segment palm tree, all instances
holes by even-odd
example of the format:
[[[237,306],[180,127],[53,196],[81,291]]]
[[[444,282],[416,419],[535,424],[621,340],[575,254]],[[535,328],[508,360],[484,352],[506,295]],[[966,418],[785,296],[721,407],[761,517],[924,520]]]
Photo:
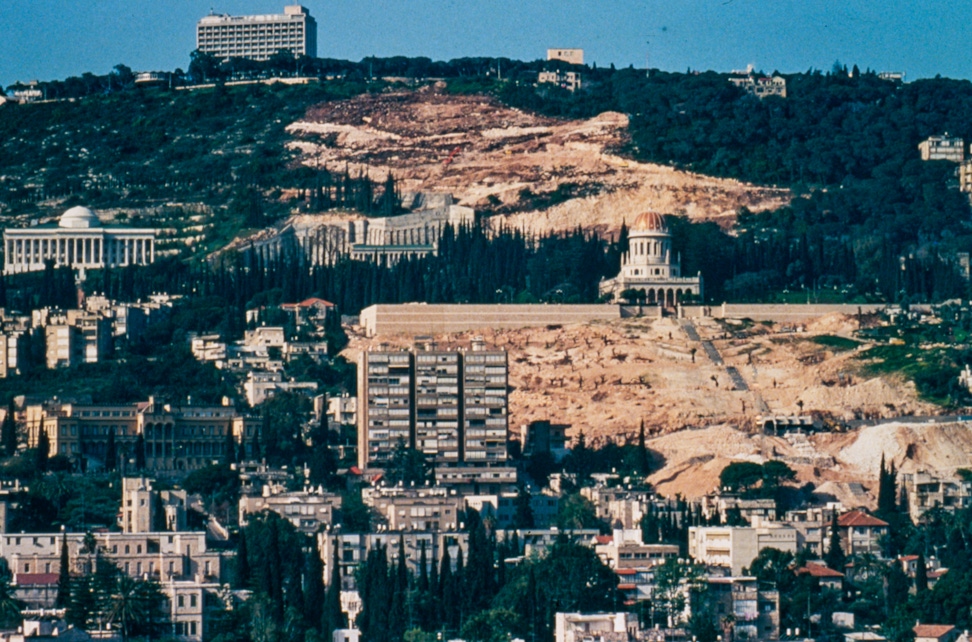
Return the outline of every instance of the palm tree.
[[[144,631],[155,623],[155,612],[160,596],[158,590],[152,583],[136,580],[125,574],[119,574],[115,590],[111,595],[108,608],[108,622],[117,626],[122,636],[122,640],[128,640],[130,635],[137,631]]]
[[[0,626],[8,627],[19,625],[21,618],[20,614],[22,605],[19,601],[14,598],[11,583],[12,576],[5,559],[0,558]]]

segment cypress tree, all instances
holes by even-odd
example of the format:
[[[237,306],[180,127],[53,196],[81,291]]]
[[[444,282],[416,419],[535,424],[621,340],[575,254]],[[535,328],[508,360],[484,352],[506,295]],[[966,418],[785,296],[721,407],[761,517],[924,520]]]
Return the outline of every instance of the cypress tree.
[[[889,475],[885,463],[885,457],[882,452],[879,469],[878,500],[878,514],[886,515],[891,512],[890,505],[892,501],[889,485]]]
[[[927,574],[926,561],[923,553],[920,553],[916,562],[915,585],[916,593],[921,595],[928,591],[928,578]]]
[[[438,568],[433,558],[433,563],[430,564],[429,585],[429,590],[430,596],[434,598],[439,596],[439,584],[440,586]]]
[[[117,454],[114,427],[109,428],[105,455],[104,466],[107,471],[115,471],[117,467]]]
[[[846,561],[846,557],[841,545],[837,514],[835,510],[832,515],[829,539],[829,546],[824,558],[827,565],[832,569],[843,573]]]
[[[322,632],[326,639],[332,639],[334,630],[344,628],[345,624],[340,598],[341,586],[341,578],[339,558],[339,539],[335,537],[330,565],[329,582],[326,590],[322,618]]]
[[[246,588],[250,585],[251,576],[249,562],[247,540],[247,528],[240,529],[240,536],[236,559],[236,584],[237,588]]]
[[[66,532],[63,532],[62,539],[60,557],[57,595],[55,605],[56,608],[66,608],[70,605],[71,591],[71,586],[70,563],[67,543]]]
[[[453,579],[451,556],[449,552],[448,545],[444,545],[440,565],[440,570],[438,576],[438,585],[436,595],[438,607],[438,621],[445,626],[451,625],[452,617],[452,612],[455,607],[456,599],[455,590]]]
[[[643,475],[647,476],[650,472],[650,460],[645,438],[645,428],[644,419],[642,418],[639,431],[638,452],[639,472]]]
[[[515,510],[513,524],[514,528],[523,529],[533,528],[535,524],[535,520],[532,508],[532,498],[531,494],[525,485],[521,482],[518,486],[517,493],[515,500]]]
[[[139,433],[136,440],[135,449],[135,466],[137,471],[143,471],[146,467],[146,447],[143,434]]]
[[[10,457],[17,453],[17,432],[15,416],[16,409],[12,396],[8,403],[7,411],[0,429],[0,439],[6,456]]]
[[[47,464],[50,452],[50,444],[48,435],[46,430],[42,427],[39,431],[39,436],[37,446],[35,452],[35,461],[37,470],[43,472],[47,471]]]
[[[406,626],[410,620],[406,602],[409,593],[404,534],[400,535],[397,563],[393,569],[389,569],[389,582],[393,587],[393,592],[391,598],[391,605],[389,621],[389,631],[392,640],[401,640],[406,630]]]
[[[526,602],[525,615],[528,619],[529,632],[531,640],[543,639],[543,612],[540,606],[535,573],[534,565],[531,564],[529,568]]]
[[[324,568],[318,539],[315,535],[313,544],[307,554],[304,583],[305,588],[303,593],[304,599],[304,605],[303,612],[311,624],[310,617],[321,610],[325,603]]]
[[[427,560],[426,543],[424,539],[420,543],[419,574],[418,589],[423,592],[428,592],[430,587],[429,582],[429,578],[427,566]]]
[[[457,547],[456,566],[451,583],[453,592],[452,609],[450,620],[451,629],[460,630],[465,621],[466,613],[463,609],[466,603],[464,597],[465,577],[464,558],[464,554],[461,547]]]
[[[468,562],[463,575],[463,592],[466,599],[464,613],[468,617],[486,608],[493,597],[494,591],[494,552],[478,512],[473,509],[469,509],[466,514],[469,527]]]
[[[224,456],[227,464],[237,463],[236,457],[237,451],[235,439],[233,432],[232,426],[227,428],[226,441],[224,448]]]

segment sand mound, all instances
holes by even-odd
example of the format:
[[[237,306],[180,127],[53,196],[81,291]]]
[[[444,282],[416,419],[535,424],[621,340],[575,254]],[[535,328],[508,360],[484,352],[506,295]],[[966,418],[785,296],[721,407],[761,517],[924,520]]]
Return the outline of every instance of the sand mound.
[[[955,469],[972,466],[972,432],[966,424],[946,424],[930,423],[920,424],[889,423],[880,425],[865,427],[857,431],[853,442],[835,453],[835,458],[843,464],[853,468],[866,477],[876,478],[879,471],[881,458],[884,457],[888,465],[893,461],[900,471],[908,473],[923,470],[951,474]]]

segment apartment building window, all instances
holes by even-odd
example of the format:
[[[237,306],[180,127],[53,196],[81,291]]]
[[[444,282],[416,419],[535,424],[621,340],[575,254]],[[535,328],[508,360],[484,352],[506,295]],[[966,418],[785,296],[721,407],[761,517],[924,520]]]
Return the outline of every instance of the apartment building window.
[[[179,594],[178,599],[178,605],[179,609],[184,607],[184,596]]]
[[[197,605],[197,596],[193,594],[193,595],[190,596],[190,607],[196,607]]]

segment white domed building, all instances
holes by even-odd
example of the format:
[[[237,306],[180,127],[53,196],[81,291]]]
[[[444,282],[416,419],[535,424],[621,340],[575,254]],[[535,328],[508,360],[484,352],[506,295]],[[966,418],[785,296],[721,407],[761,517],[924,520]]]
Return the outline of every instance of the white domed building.
[[[4,230],[4,275],[43,270],[47,261],[52,260],[55,266],[71,266],[82,270],[133,265],[146,265],[154,262],[156,229],[116,226],[104,227],[95,213],[87,207],[75,206],[64,212],[56,226],[50,225]]]
[[[621,293],[627,290],[644,290],[644,298],[647,303],[657,303],[667,306],[674,306],[688,299],[701,300],[703,292],[701,274],[691,277],[682,277],[679,262],[672,259],[671,236],[662,216],[654,211],[639,214],[629,231],[628,250],[622,257],[620,274],[612,279],[603,279],[598,286],[600,295],[612,294],[616,300],[621,298]]]

